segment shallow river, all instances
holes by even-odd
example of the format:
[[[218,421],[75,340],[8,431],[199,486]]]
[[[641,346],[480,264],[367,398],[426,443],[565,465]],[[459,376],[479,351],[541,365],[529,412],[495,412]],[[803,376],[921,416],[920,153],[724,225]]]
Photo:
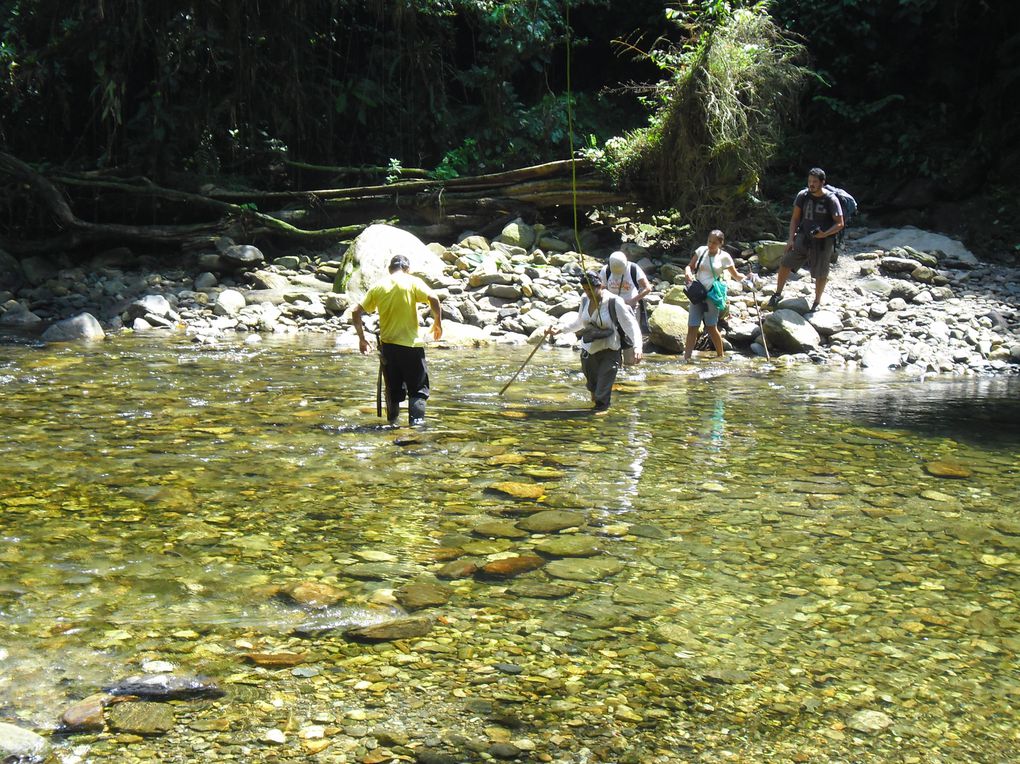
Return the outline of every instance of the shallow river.
[[[95,347],[0,345],[0,720],[50,733],[69,704],[131,674],[163,668],[212,678],[228,692],[221,700],[174,701],[171,732],[154,738],[113,731],[52,738],[62,762],[320,761],[345,762],[523,760],[561,762],[1008,762],[1020,751],[1020,380],[911,380],[810,368],[778,369],[753,362],[679,364],[661,356],[622,376],[608,417],[590,417],[575,355],[542,350],[503,398],[496,394],[527,353],[526,349],[430,350],[433,394],[424,431],[380,427],[375,419],[375,359],[335,351],[330,340],[310,338],[254,347],[120,338]],[[376,645],[346,641],[341,629],[397,615],[391,592],[410,582],[429,582],[452,559],[484,562],[537,549],[548,564],[512,579],[455,578],[442,581],[447,603],[424,611],[438,619],[426,637]],[[548,508],[580,513],[583,526],[549,533],[519,531],[512,525]],[[297,604],[279,591],[303,582],[325,584],[343,598],[326,608]],[[282,669],[252,665],[246,653],[303,653]],[[535,491],[540,498],[514,498],[507,489]]]

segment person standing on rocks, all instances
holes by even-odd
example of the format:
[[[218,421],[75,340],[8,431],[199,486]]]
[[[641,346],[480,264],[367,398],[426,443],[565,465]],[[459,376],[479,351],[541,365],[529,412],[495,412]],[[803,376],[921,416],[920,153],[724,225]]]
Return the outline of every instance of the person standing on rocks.
[[[621,330],[633,346],[636,362],[641,360],[641,331],[633,311],[621,298],[605,290],[605,286],[601,274],[597,271],[588,271],[581,277],[584,294],[578,314],[574,320],[563,325],[549,327],[546,331],[547,336],[553,336],[559,333],[582,332],[581,361],[582,369],[593,404],[593,413],[601,414],[609,410],[612,388],[622,362]]]
[[[817,166],[809,171],[807,188],[800,191],[796,196],[790,221],[786,252],[781,262],[777,278],[776,290],[768,304],[773,310],[778,304],[785,284],[791,273],[806,265],[815,282],[815,297],[811,310],[815,311],[819,307],[828,278],[835,245],[835,237],[844,227],[844,216],[838,199],[834,193],[825,188],[826,172]]]
[[[688,285],[696,279],[707,289],[727,271],[733,280],[741,282],[745,277],[737,271],[731,255],[724,250],[725,234],[717,229],[710,232],[706,245],[697,248],[685,269],[685,278]],[[700,327],[703,322],[719,359],[724,357],[723,339],[718,329],[720,310],[711,300],[707,299],[701,302],[691,303],[688,315],[688,330],[684,345],[684,362],[691,362]],[[747,277],[753,279],[753,274]]]
[[[650,282],[643,270],[635,263],[629,263],[625,254],[619,250],[612,253],[606,265],[602,269],[601,274],[606,290],[620,297],[632,308],[637,318],[643,335],[648,334],[648,318],[644,298],[653,291]]]
[[[423,342],[419,337],[419,319],[416,304],[429,303],[433,317],[432,336],[438,341],[443,335],[440,301],[431,289],[419,278],[409,273],[410,263],[407,257],[397,254],[390,260],[389,275],[374,283],[353,311],[352,320],[359,338],[359,351],[366,355],[370,347],[364,331],[363,314],[379,311],[379,349],[385,382],[387,416],[389,424],[395,424],[398,417],[400,402],[408,398],[409,425],[414,426],[424,425],[426,402],[430,394],[430,385]]]

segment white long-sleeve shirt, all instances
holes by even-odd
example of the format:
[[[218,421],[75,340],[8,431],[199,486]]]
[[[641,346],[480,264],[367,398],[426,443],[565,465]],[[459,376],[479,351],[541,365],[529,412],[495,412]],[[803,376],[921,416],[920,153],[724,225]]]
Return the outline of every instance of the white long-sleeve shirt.
[[[609,305],[615,301],[615,313],[620,326],[634,347],[641,348],[642,340],[639,324],[632,309],[617,296],[608,292],[603,289],[598,309],[589,315],[590,300],[587,296],[583,298],[577,316],[571,321],[558,327],[559,333],[578,332],[588,327],[605,328],[616,328]],[[620,350],[621,346],[618,332],[615,331],[607,337],[589,342],[582,342],[582,348],[591,355],[607,349]]]

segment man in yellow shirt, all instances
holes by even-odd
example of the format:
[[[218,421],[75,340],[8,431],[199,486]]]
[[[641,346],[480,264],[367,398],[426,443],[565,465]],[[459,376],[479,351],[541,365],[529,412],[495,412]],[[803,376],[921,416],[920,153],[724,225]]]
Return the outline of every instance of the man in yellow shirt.
[[[387,418],[390,424],[396,424],[400,402],[407,398],[410,426],[424,425],[426,401],[430,393],[430,385],[426,363],[424,344],[418,335],[419,325],[417,303],[429,303],[434,320],[432,335],[435,340],[442,338],[442,328],[440,302],[433,292],[420,278],[410,275],[408,257],[397,255],[391,259],[388,275],[372,286],[352,312],[352,320],[359,337],[359,349],[362,354],[367,354],[370,346],[364,332],[363,315],[379,310],[379,348],[386,387]]]

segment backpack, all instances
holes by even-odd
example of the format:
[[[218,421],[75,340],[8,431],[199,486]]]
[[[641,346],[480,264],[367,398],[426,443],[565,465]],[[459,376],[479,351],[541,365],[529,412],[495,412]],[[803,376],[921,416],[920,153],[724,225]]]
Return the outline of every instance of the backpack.
[[[839,202],[843,212],[843,217],[844,227],[836,236],[835,246],[840,250],[844,247],[847,227],[850,225],[858,210],[858,204],[852,195],[844,189],[825,184],[824,189],[834,194]]]
[[[634,346],[620,324],[616,309],[616,301],[612,300],[609,304],[609,311],[617,330],[620,342],[624,365],[635,365],[637,362],[634,350]]]

